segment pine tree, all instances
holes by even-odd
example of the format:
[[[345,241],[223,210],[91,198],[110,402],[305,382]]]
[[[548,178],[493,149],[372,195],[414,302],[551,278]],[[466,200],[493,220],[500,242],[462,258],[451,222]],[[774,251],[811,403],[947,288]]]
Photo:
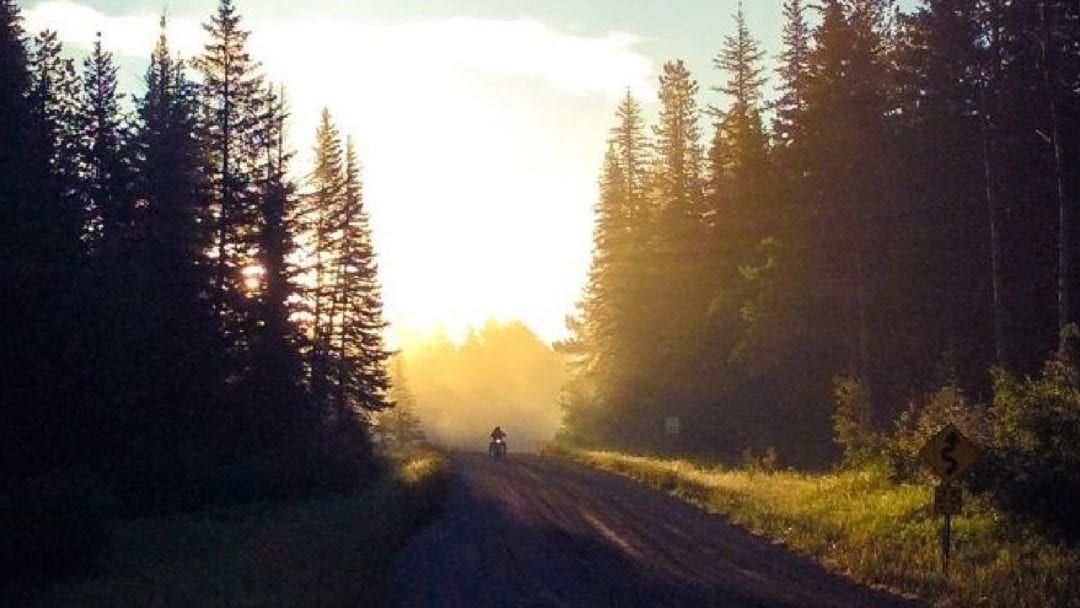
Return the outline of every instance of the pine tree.
[[[980,0],[935,0],[903,21],[902,45],[896,54],[899,74],[892,95],[901,112],[896,113],[891,126],[905,192],[903,205],[910,210],[904,230],[910,254],[901,257],[894,266],[910,268],[911,279],[888,296],[895,302],[910,298],[908,307],[918,311],[918,325],[911,327],[909,336],[919,335],[919,350],[951,354],[960,376],[972,390],[985,383],[986,364],[994,359],[993,302],[989,243],[990,221],[987,211],[982,148],[983,120],[980,75],[987,62],[982,32]],[[934,373],[929,362],[911,375],[929,377]],[[901,282],[899,272],[893,283]]]
[[[398,355],[394,359],[391,390],[389,396],[394,405],[377,415],[375,427],[381,444],[384,448],[391,450],[401,450],[415,447],[425,442],[426,438],[420,419],[416,414],[417,400],[408,383],[403,359]]]
[[[23,233],[29,238],[34,230],[51,231],[51,236],[42,243],[43,247],[58,246],[70,256],[77,256],[81,248],[78,244],[83,231],[84,215],[77,201],[80,166],[78,153],[80,141],[75,118],[78,105],[79,87],[73,62],[63,57],[62,47],[55,32],[45,30],[34,39],[31,56],[31,84],[29,99],[32,116],[29,156],[39,163],[25,177],[32,185],[33,191],[30,195],[39,201],[38,205],[53,206],[52,213],[44,207],[37,212],[41,225],[23,228]]]
[[[45,31],[32,40],[28,57],[29,79],[23,114],[3,117],[14,128],[10,136],[22,140],[15,166],[21,174],[4,176],[15,181],[2,200],[12,202],[2,235],[4,279],[7,292],[3,315],[5,338],[12,347],[3,349],[4,379],[4,414],[5,440],[2,477],[39,473],[82,456],[90,460],[99,446],[87,443],[87,432],[100,420],[86,406],[81,383],[85,378],[87,344],[81,329],[86,311],[84,304],[82,228],[83,216],[76,201],[78,168],[76,134],[71,127],[78,85],[72,62],[64,58],[56,33]],[[7,4],[3,9],[9,16],[7,36],[17,35],[17,16]],[[4,51],[18,50],[10,44]]]
[[[282,443],[294,434],[312,433],[319,418],[316,408],[311,405],[301,390],[302,376],[294,325],[289,321],[289,299],[292,293],[288,260],[294,251],[295,241],[288,220],[294,200],[294,187],[287,177],[290,154],[285,141],[285,112],[283,99],[269,88],[264,92],[265,106],[268,110],[261,137],[263,152],[260,169],[260,213],[257,260],[262,272],[261,284],[253,297],[252,307],[257,321],[252,337],[247,394],[253,408],[248,423],[254,432],[261,435],[259,449],[278,452]]]
[[[777,71],[781,81],[781,95],[774,105],[775,114],[774,137],[781,147],[791,146],[797,138],[795,130],[800,113],[804,110],[806,81],[809,65],[811,33],[806,17],[806,6],[802,0],[785,0],[783,11],[785,27],[782,37],[783,49],[779,57],[780,65]]]
[[[195,63],[202,75],[202,134],[208,157],[209,192],[215,228],[213,290],[212,301],[222,327],[237,353],[242,353],[248,344],[251,321],[247,313],[243,272],[252,264],[259,218],[258,165],[262,151],[259,140],[265,118],[262,77],[246,49],[249,32],[241,28],[241,19],[231,0],[220,0],[217,11],[203,27],[212,39]]]
[[[632,322],[627,316],[625,297],[631,295],[620,282],[630,277],[617,275],[625,272],[630,252],[627,247],[629,209],[627,188],[630,183],[625,177],[623,159],[618,151],[623,142],[617,131],[609,142],[599,183],[600,197],[594,209],[593,250],[587,281],[575,315],[567,319],[572,338],[560,346],[560,351],[569,358],[573,378],[563,397],[565,424],[578,440],[595,441],[602,439],[616,421],[613,416],[629,395],[625,380],[631,363],[623,350],[629,345],[620,343]],[[634,114],[620,113],[620,126],[627,125],[625,118]]]
[[[650,215],[646,194],[648,186],[649,168],[652,160],[649,156],[650,146],[640,103],[627,91],[616,110],[617,123],[611,130],[610,135],[614,143],[622,178],[625,182],[623,188],[627,198],[626,204],[627,230],[643,230],[649,221]]]
[[[137,203],[130,240],[130,257],[109,266],[113,283],[130,302],[115,307],[102,332],[125,335],[126,369],[107,397],[115,401],[126,394],[123,427],[123,471],[135,492],[155,508],[179,504],[202,491],[203,480],[215,474],[208,462],[220,418],[228,406],[222,396],[224,385],[224,344],[218,334],[217,322],[207,296],[211,288],[211,270],[206,255],[213,243],[211,222],[204,202],[207,190],[203,169],[203,149],[196,137],[199,106],[197,86],[186,77],[186,65],[170,53],[164,16],[144,79],[147,91],[135,101],[131,166]]]
[[[863,379],[868,371],[870,324],[870,277],[874,275],[867,236],[874,233],[882,219],[883,195],[878,189],[885,180],[885,101],[881,95],[886,80],[880,34],[882,14],[879,4],[871,1],[853,3],[849,11],[837,0],[825,2],[822,25],[817,29],[806,101],[807,107],[803,123],[807,133],[806,159],[814,188],[825,195],[816,201],[820,260],[824,264],[822,280],[836,287],[829,290],[842,306],[834,308],[838,325],[836,334],[847,340],[848,364]]]
[[[698,109],[695,98],[700,89],[680,59],[665,64],[661,75],[659,97],[661,104],[659,123],[654,129],[656,139],[654,144],[659,193],[662,200],[663,214],[697,220],[702,212],[702,153],[699,141],[701,135],[697,120]]]
[[[606,432],[603,428],[617,423],[611,416],[638,398],[641,379],[645,374],[653,334],[646,315],[649,298],[646,291],[649,273],[652,212],[646,199],[649,162],[649,146],[640,105],[628,92],[618,105],[599,184],[600,194],[595,210],[592,264],[576,317],[569,320],[574,339],[559,348],[573,357],[576,389],[575,399],[566,399],[564,405],[570,415],[580,420],[570,423],[576,433],[595,441]]]
[[[761,210],[750,208],[755,182],[764,179],[767,145],[761,117],[761,88],[765,82],[760,62],[765,55],[757,42],[749,35],[741,2],[735,15],[736,35],[726,37],[724,44],[714,61],[716,67],[726,73],[728,79],[726,85],[713,89],[727,96],[727,110],[722,113],[710,152],[710,195],[712,199],[712,211],[719,216],[742,212],[739,229],[752,241],[761,239],[761,228],[749,224],[757,217],[762,216]],[[721,238],[731,238],[733,234],[726,234]]]
[[[762,274],[773,269],[772,247],[779,214],[771,203],[771,168],[768,155],[768,140],[762,121],[763,52],[748,30],[741,2],[733,17],[735,33],[726,37],[713,63],[726,77],[725,84],[714,89],[725,97],[709,152],[708,206],[709,210],[709,261],[703,264],[710,274],[707,284],[710,291],[707,305],[708,317],[699,338],[701,345],[700,365],[704,374],[713,378],[713,387],[734,387],[743,382],[742,371],[730,364],[737,356],[739,337],[753,330],[744,326],[758,322],[752,313],[763,284]],[[736,409],[748,400],[710,406],[708,426],[730,442],[737,436],[745,438],[749,430],[747,416]]]
[[[0,89],[0,115],[5,117],[0,123],[0,208],[8,219],[0,228],[0,278],[6,284],[11,284],[16,267],[13,263],[15,248],[12,244],[20,237],[19,230],[23,214],[27,212],[28,200],[24,178],[32,161],[27,158],[27,145],[32,114],[26,99],[30,88],[28,59],[19,9],[12,0],[0,0],[0,82],[5,83]],[[6,314],[0,317],[7,328],[9,321]],[[7,310],[6,303],[0,310]]]
[[[660,79],[659,97],[661,105],[659,121],[655,128],[653,180],[656,214],[653,232],[655,274],[647,281],[649,293],[654,295],[647,321],[657,336],[649,354],[650,369],[657,370],[649,377],[661,388],[642,391],[641,408],[654,409],[646,403],[663,404],[667,411],[636,412],[634,434],[655,439],[663,416],[680,414],[675,407],[684,411],[701,406],[707,382],[701,373],[698,337],[708,310],[708,270],[693,262],[708,255],[703,182],[703,157],[696,99],[698,85],[681,60],[665,63]]]
[[[166,34],[166,21],[162,17],[160,36],[153,51],[145,77],[146,94],[137,101],[136,127],[133,140],[137,195],[143,202],[143,209],[138,217],[138,231],[142,237],[149,264],[170,280],[185,297],[194,297],[209,287],[210,278],[206,254],[213,244],[212,219],[203,200],[207,193],[203,163],[205,151],[197,138],[199,105],[197,86],[186,77],[187,64],[171,55]]]
[[[313,250],[309,255],[306,284],[302,303],[308,343],[306,347],[306,361],[311,389],[317,400],[325,400],[329,391],[329,360],[332,355],[330,341],[337,324],[333,309],[336,304],[335,278],[338,267],[340,230],[345,202],[346,188],[340,137],[328,110],[324,108],[316,134],[313,171],[307,180],[311,190],[305,197],[303,206],[298,215],[299,229],[312,245]]]
[[[88,238],[110,256],[124,252],[124,239],[130,239],[134,218],[134,211],[130,185],[130,165],[126,155],[125,126],[122,121],[117,92],[117,69],[111,53],[103,50],[100,32],[95,41],[92,52],[84,60],[79,112],[75,118],[81,141],[81,161],[80,190],[85,198],[83,204],[90,218]]]
[[[5,345],[22,344],[33,335],[26,331],[23,304],[34,286],[18,279],[26,252],[21,249],[27,245],[23,231],[31,221],[29,215],[33,210],[25,177],[32,166],[45,164],[28,157],[29,131],[32,119],[27,97],[30,84],[28,74],[29,64],[19,8],[12,0],[0,0],[0,88],[0,151],[0,211],[6,219],[0,225],[0,284],[5,285],[6,295],[0,303],[0,329],[5,335]],[[18,387],[19,381],[11,371],[25,369],[25,355],[19,348],[0,347],[0,403],[0,480],[7,480],[24,472],[35,458],[25,456],[32,451],[27,431],[36,414],[26,399],[35,387]]]
[[[372,241],[368,214],[364,204],[359,163],[352,141],[347,139],[344,166],[345,183],[344,202],[340,219],[340,241],[334,287],[340,324],[335,335],[331,335],[335,372],[335,405],[339,412],[377,411],[393,405],[386,396],[391,386],[385,365],[393,353],[384,344],[383,333],[387,325],[382,316],[382,299],[375,252]]]
[[[6,118],[0,122],[0,181],[3,185],[0,201],[0,207],[8,211],[16,204],[18,193],[16,189],[21,180],[23,158],[19,151],[23,149],[30,114],[25,100],[28,89],[28,61],[19,8],[12,0],[0,0],[0,82],[5,83],[0,89],[0,115]]]
[[[726,114],[746,120],[751,114],[757,111],[761,100],[761,87],[765,84],[764,69],[759,65],[765,54],[759,44],[751,35],[747,26],[742,2],[740,1],[734,16],[736,29],[735,34],[725,37],[724,45],[713,61],[715,67],[729,75],[726,85],[713,89],[726,95],[730,101]]]

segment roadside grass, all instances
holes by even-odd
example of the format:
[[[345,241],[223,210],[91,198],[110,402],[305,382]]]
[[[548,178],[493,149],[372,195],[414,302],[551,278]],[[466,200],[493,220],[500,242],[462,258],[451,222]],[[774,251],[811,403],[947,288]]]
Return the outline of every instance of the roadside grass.
[[[0,596],[0,606],[158,607],[333,606],[363,605],[392,553],[439,507],[446,487],[447,463],[443,456],[428,451],[401,457],[394,471],[356,495],[323,497],[287,505],[261,506],[214,510],[176,517],[147,518],[110,525],[107,544],[88,575],[65,580],[12,583]]]
[[[894,484],[883,469],[869,467],[859,470],[820,474],[711,467],[685,461],[633,456],[621,453],[554,447],[548,451],[599,469],[627,476],[674,495],[709,512],[718,513],[754,533],[816,559],[828,568],[862,583],[921,598],[938,607],[994,607],[1023,608],[1080,607],[1080,551],[1046,538],[974,497],[967,495],[963,514],[953,518],[954,546],[948,579],[942,573],[940,558],[940,518],[932,513],[932,489],[928,486]]]

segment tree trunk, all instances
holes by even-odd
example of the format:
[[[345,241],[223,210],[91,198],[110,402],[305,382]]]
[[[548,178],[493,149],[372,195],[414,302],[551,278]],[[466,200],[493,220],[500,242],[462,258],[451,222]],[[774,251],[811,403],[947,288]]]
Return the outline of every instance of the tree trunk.
[[[1051,27],[1047,19],[1045,2],[1039,2],[1039,17],[1042,28],[1040,44],[1041,70],[1047,98],[1049,123],[1050,128],[1049,141],[1053,151],[1053,178],[1056,201],[1059,214],[1058,271],[1057,299],[1058,303],[1058,322],[1059,330],[1064,328],[1070,321],[1069,282],[1070,268],[1070,245],[1069,215],[1065,192],[1062,153],[1059,130],[1055,79],[1052,75],[1049,59],[1049,47],[1051,40]]]
[[[981,142],[984,176],[984,187],[990,231],[990,249],[992,299],[995,352],[995,359],[996,365],[1003,368],[1007,366],[1006,358],[1002,300],[1002,288],[1000,264],[1000,238],[997,217],[997,207],[994,195],[993,176],[989,127],[986,123],[990,119],[984,115]]]

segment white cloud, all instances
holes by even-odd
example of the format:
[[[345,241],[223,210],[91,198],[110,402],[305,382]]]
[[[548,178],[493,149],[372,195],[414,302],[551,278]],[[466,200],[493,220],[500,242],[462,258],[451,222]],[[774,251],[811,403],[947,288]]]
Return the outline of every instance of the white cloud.
[[[89,49],[100,31],[104,46],[116,54],[139,58],[148,58],[159,33],[158,27],[159,15],[148,12],[119,16],[108,15],[85,5],[64,1],[51,1],[37,4],[24,12],[25,28],[31,35],[47,28],[56,31],[65,43],[80,49]],[[186,56],[199,51],[202,29],[199,24],[191,20],[178,19],[170,23],[170,38]]]
[[[628,87],[644,95],[651,90],[652,60],[633,49],[640,41],[636,35],[616,31],[592,37],[560,32],[534,19],[492,20],[455,18],[388,24],[312,19],[247,23],[254,53],[276,76],[287,80],[305,69],[315,69],[328,58],[347,58],[354,67],[385,74],[387,68],[426,71],[463,70],[499,76],[522,76],[540,79],[560,90],[578,95],[603,95],[613,100]],[[38,3],[24,13],[27,31],[36,32],[46,28],[56,30],[64,41],[80,48],[89,48],[100,31],[108,48],[116,53],[140,58],[148,56],[157,37],[158,14],[147,12],[125,15],[108,15],[86,5],[61,0]],[[169,34],[172,43],[186,56],[199,53],[204,36],[200,23],[190,18],[170,19]]]

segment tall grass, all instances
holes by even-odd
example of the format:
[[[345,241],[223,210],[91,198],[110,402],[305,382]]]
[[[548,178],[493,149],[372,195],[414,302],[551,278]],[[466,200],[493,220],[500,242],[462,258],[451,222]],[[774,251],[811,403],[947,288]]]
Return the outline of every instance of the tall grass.
[[[170,518],[150,518],[114,524],[109,531],[107,545],[90,575],[63,581],[20,582],[0,593],[0,606],[158,607],[333,606],[363,605],[388,558],[437,507],[446,486],[446,461],[437,454],[423,453],[404,458],[395,471],[361,494],[313,499],[286,506],[245,507]]]
[[[854,580],[927,599],[934,606],[1026,608],[1080,607],[1080,551],[1035,533],[979,499],[968,496],[963,514],[953,519],[954,547],[949,578],[943,575],[940,560],[940,518],[932,513],[932,490],[929,486],[893,484],[884,468],[866,467],[856,470],[826,474],[807,474],[704,466],[685,461],[632,456],[621,453],[560,448],[560,454],[599,469],[616,472],[672,494],[798,552],[816,558],[828,568],[846,574]]]

